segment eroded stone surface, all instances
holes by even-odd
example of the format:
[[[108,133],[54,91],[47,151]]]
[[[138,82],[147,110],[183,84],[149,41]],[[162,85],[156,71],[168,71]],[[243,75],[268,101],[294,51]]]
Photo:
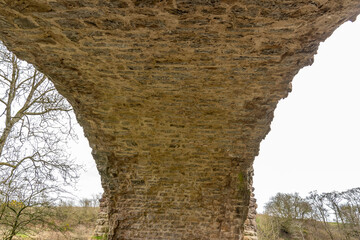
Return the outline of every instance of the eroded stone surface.
[[[251,194],[250,197],[248,208],[248,213],[247,218],[244,223],[244,229],[243,233],[244,237],[243,240],[257,240],[257,230],[256,217],[257,211],[256,213],[257,205],[254,192],[254,190],[256,189],[252,188],[250,194]],[[252,185],[253,185],[252,178],[250,178],[249,184]],[[254,175],[253,174],[253,170],[252,173],[250,171],[250,174]]]
[[[94,232],[94,236],[96,237],[100,237],[105,238],[107,235],[109,231],[108,214],[108,207],[107,200],[105,192],[100,200],[99,208],[100,208],[98,215],[96,224]]]
[[[243,225],[248,212],[252,163],[259,150],[259,143],[267,134],[277,102],[288,95],[291,80],[301,67],[311,64],[320,41],[324,40],[341,24],[350,19],[354,20],[360,9],[359,0],[165,0],[0,0],[0,39],[19,57],[34,64],[52,79],[58,89],[72,104],[90,142],[108,199],[109,239],[242,239]]]

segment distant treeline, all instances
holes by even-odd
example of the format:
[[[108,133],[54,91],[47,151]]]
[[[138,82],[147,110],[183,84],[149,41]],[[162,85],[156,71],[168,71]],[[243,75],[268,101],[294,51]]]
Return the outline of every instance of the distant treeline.
[[[304,198],[300,197],[298,193],[286,194],[288,193],[279,193],[274,196],[270,200],[265,206],[265,213],[257,217],[258,230],[259,240],[278,240],[282,239],[325,240],[351,240],[360,239],[360,188],[354,188],[343,192],[332,192],[319,194],[316,191],[310,192],[308,196]]]
[[[76,239],[83,240],[88,239],[92,236],[99,211],[99,197],[102,195],[94,195],[91,199],[83,198],[77,203],[73,201],[62,201],[52,204],[43,200],[40,204],[33,204],[27,201],[22,202],[14,200],[8,201],[0,197],[0,240],[34,239],[45,240]]]

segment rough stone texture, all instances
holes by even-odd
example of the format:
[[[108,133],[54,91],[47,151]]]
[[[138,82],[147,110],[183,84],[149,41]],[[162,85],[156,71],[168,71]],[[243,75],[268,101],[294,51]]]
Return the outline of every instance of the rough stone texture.
[[[52,79],[58,89],[72,104],[90,142],[108,199],[109,239],[243,239],[243,225],[247,216],[251,189],[251,168],[254,157],[258,154],[260,142],[269,131],[274,109],[280,99],[286,97],[291,88],[290,82],[299,69],[312,62],[320,41],[325,40],[339,25],[348,20],[354,20],[360,11],[360,0],[0,0],[0,39],[19,57],[34,64]]]
[[[94,232],[94,236],[97,237],[106,237],[109,230],[108,215],[108,207],[107,200],[105,192],[100,200],[100,203],[99,208],[100,208],[97,220],[96,225]]]
[[[257,206],[256,201],[254,194],[252,194],[250,200],[249,208],[248,212],[248,216],[244,224],[244,234],[243,232],[244,238],[242,239],[247,240],[258,240],[257,235],[256,218],[256,214],[257,214],[256,210]],[[252,190],[254,191],[254,187]]]
[[[255,189],[253,187],[251,190],[251,195],[248,208],[248,213],[247,218],[244,224],[244,230],[243,234],[244,236],[243,240],[257,240],[257,232],[256,221],[256,217],[257,211],[256,213],[257,206],[255,197],[254,192]],[[252,178],[249,183],[251,186],[252,184]],[[253,176],[253,171],[252,174]]]

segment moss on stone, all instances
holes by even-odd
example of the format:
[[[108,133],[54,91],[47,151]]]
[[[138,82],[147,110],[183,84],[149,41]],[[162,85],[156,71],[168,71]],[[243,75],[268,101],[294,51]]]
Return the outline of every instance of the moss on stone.
[[[242,191],[242,192],[247,190],[247,186],[248,184],[246,174],[242,172],[241,171],[238,175],[238,180],[239,190]]]

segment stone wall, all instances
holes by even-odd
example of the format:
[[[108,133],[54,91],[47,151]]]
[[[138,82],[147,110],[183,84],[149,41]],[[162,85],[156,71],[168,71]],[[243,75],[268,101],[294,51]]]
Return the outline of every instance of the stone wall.
[[[96,237],[100,237],[105,238],[107,235],[109,231],[108,214],[109,210],[108,209],[108,205],[107,200],[105,192],[100,200],[98,217],[97,219],[95,228],[94,233],[93,235]]]
[[[74,107],[78,121],[82,125],[89,140],[108,200],[109,239],[242,239],[251,193],[251,168],[254,157],[258,154],[260,142],[270,130],[270,125],[277,102],[289,93],[293,76],[304,66],[311,64],[319,43],[327,38],[339,25],[348,20],[354,20],[360,11],[360,0],[145,0],[0,0],[0,38],[17,56],[34,64],[52,79],[59,92],[65,96]]]
[[[248,213],[247,218],[244,224],[244,230],[243,234],[244,236],[243,240],[257,240],[257,233],[256,220],[256,216],[257,212],[256,211],[257,207],[256,200],[254,192],[255,188],[253,187],[251,190],[251,194],[248,209]],[[250,184],[251,186],[252,184],[252,179],[251,177]],[[252,174],[253,176],[253,171]]]

